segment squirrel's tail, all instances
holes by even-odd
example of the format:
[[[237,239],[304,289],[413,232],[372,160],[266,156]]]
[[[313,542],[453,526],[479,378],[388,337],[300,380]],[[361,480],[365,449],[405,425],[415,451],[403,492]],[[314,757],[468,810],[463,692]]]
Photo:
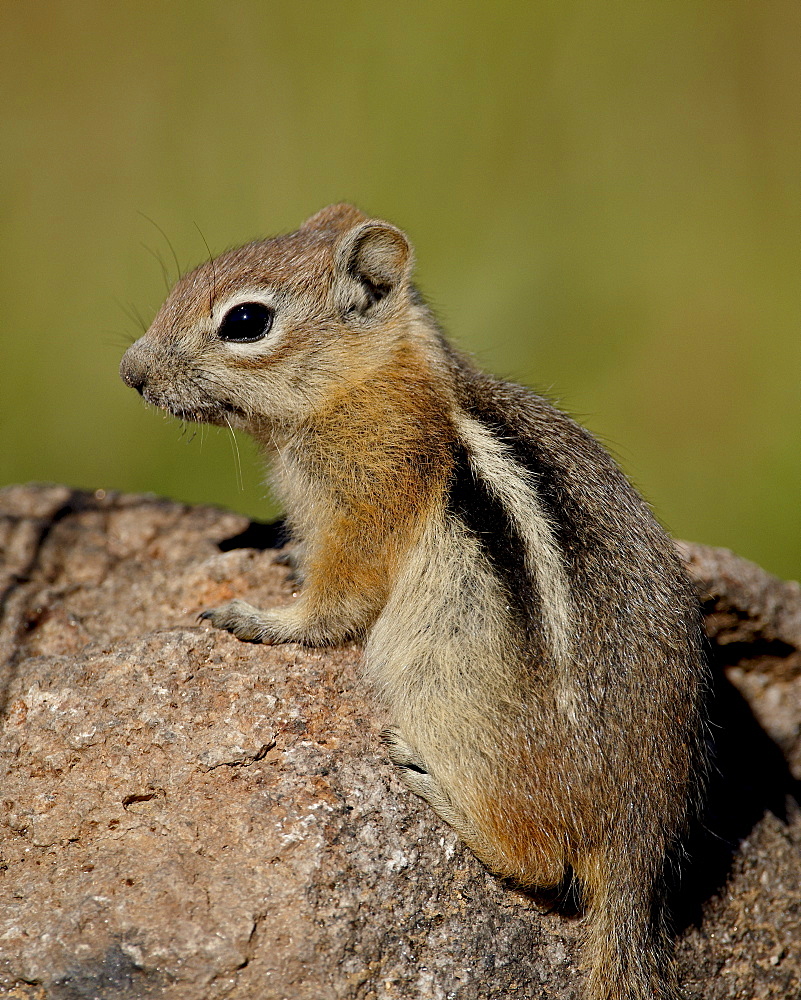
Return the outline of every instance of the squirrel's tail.
[[[584,949],[585,961],[589,971],[587,995],[592,1000],[680,1000],[672,957],[672,943],[665,907],[665,875],[663,858],[645,858],[637,853],[638,844],[633,840],[596,859],[583,879],[587,908],[587,925]]]

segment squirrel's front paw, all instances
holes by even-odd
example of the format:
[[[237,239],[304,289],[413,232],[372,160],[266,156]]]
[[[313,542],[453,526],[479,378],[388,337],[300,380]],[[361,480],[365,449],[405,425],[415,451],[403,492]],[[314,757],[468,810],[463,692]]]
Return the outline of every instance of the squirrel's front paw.
[[[208,609],[200,613],[199,618],[210,622],[214,627],[228,631],[241,640],[251,642],[270,643],[275,641],[275,636],[268,617],[265,613],[244,601],[239,599],[235,599],[230,602],[215,608]]]

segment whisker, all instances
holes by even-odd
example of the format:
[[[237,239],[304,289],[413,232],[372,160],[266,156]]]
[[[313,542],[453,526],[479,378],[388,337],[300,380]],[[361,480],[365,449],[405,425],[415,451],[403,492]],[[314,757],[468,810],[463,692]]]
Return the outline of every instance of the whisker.
[[[236,436],[227,415],[225,415],[224,419],[229,432],[231,442],[235,458],[235,464],[237,475],[237,484],[240,492],[244,492],[244,483],[243,479],[240,453]]]
[[[109,346],[118,347],[122,345],[126,348],[135,342],[137,338],[130,334],[121,331],[111,330],[105,330],[104,333],[105,334],[104,343]]]
[[[147,329],[148,325],[137,308],[133,303],[126,303],[116,298],[116,303],[129,321],[135,326],[139,328],[144,333]]]
[[[166,233],[160,225],[144,213],[140,211],[139,213],[142,217],[153,225],[160,233],[167,243],[172,254],[175,264],[177,272],[176,281],[181,277],[181,270],[177,255],[173,245]]]
[[[204,234],[195,220],[194,224],[206,248],[208,256],[208,261],[210,265],[212,273],[212,287],[210,291],[209,304],[209,315],[211,318],[213,311],[213,302],[216,301],[216,271],[211,251]]]
[[[158,252],[142,241],[141,246],[156,260],[160,267],[167,292],[169,292],[171,288],[171,282],[165,262]]]
[[[131,310],[143,332],[147,330],[149,324],[145,320],[136,305],[133,302],[131,305]]]

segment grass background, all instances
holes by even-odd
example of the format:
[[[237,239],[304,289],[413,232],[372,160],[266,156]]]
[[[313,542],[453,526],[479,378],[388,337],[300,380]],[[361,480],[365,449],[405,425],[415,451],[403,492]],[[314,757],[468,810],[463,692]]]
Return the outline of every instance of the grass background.
[[[0,483],[46,479],[80,486],[152,491],[183,499],[221,503],[262,518],[272,513],[252,446],[242,439],[242,484],[227,434],[207,429],[190,441],[122,385],[115,370],[126,342],[151,318],[165,293],[159,256],[176,275],[166,232],[183,270],[207,256],[200,230],[214,252],[259,236],[289,230],[326,203],[346,198],[408,230],[417,249],[419,284],[452,336],[494,371],[546,390],[605,440],[674,534],[735,549],[785,577],[801,575],[801,357],[799,275],[801,196],[801,6],[794,0],[531,2],[225,2],[6,2],[0,2],[0,302]]]

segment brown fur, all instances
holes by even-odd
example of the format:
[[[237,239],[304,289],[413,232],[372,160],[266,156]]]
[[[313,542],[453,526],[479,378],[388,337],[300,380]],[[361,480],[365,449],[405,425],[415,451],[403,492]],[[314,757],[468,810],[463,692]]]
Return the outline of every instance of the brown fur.
[[[232,250],[181,279],[144,337],[125,354],[120,374],[149,401],[180,416],[249,430],[271,458],[273,481],[300,545],[306,585],[291,608],[264,612],[238,601],[203,614],[214,624],[250,641],[328,643],[366,636],[366,674],[395,715],[398,727],[385,734],[389,752],[410,788],[426,798],[493,870],[531,888],[555,887],[575,872],[587,907],[587,996],[593,1000],[672,1000],[677,996],[664,914],[665,872],[701,788],[704,763],[702,731],[704,682],[698,611],[671,544],[606,452],[580,427],[537,395],[481,373],[446,342],[411,284],[412,252],[404,233],[345,204],[315,214],[298,232]],[[223,321],[243,303],[256,303],[275,312],[269,332],[238,341],[222,335]]]

